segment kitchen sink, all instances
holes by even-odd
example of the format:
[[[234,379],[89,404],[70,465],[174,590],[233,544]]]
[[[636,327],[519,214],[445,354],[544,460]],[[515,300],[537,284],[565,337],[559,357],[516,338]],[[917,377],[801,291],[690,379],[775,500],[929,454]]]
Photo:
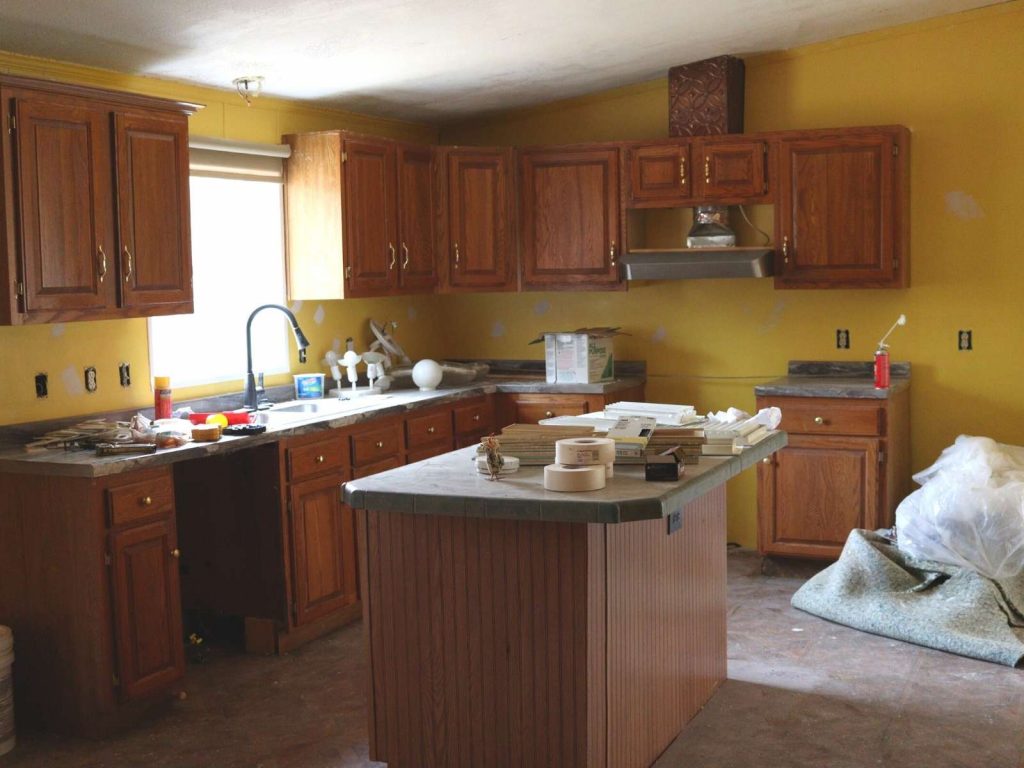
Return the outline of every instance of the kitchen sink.
[[[270,409],[257,412],[254,416],[255,423],[270,424],[281,424],[296,421],[312,419],[319,416],[329,416],[356,411],[376,405],[388,399],[390,395],[367,395],[349,399],[338,399],[334,398],[308,401],[289,401],[275,405]]]

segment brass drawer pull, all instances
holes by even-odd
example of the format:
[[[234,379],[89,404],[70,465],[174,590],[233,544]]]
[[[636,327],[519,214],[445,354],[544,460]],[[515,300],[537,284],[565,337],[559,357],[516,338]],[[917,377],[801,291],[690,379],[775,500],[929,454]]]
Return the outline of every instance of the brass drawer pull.
[[[480,414],[474,414],[473,417],[473,421],[475,422],[479,422],[481,418]]]
[[[825,422],[824,418],[820,416],[816,416],[813,420],[816,425],[823,425]]]
[[[432,426],[430,426],[426,430],[428,434],[433,434],[436,432],[436,428]]]
[[[679,166],[680,182],[680,186],[686,186],[686,160],[685,156],[682,157],[680,157]]]
[[[171,550],[170,554],[173,558],[178,559],[180,559],[181,553],[179,549],[175,548],[176,549]]]
[[[383,441],[377,441],[375,444],[377,449],[383,449],[384,445]]]
[[[765,464],[772,464],[771,459],[770,457],[766,457],[762,459],[762,463]]]
[[[144,496],[140,501],[143,506],[151,506],[153,502],[152,496]]]
[[[544,416],[545,414],[545,418],[553,418],[555,414],[550,410],[546,410]]]
[[[325,460],[325,459],[324,455],[318,455],[315,460],[317,464],[322,464]]]

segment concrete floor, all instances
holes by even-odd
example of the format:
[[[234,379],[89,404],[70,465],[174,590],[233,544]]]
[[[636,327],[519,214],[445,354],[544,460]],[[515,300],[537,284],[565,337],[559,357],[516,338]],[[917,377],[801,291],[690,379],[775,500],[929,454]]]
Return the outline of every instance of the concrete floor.
[[[790,575],[762,576],[759,558],[741,550],[730,554],[729,679],[660,759],[655,768],[988,768],[1024,768],[1024,672],[863,634],[801,613],[789,607],[789,597],[803,580]],[[175,702],[163,716],[116,739],[93,743],[24,733],[15,752],[0,759],[0,768],[338,768],[380,766],[367,758],[362,627],[355,625],[280,659],[218,654],[208,664],[189,667],[187,701]]]

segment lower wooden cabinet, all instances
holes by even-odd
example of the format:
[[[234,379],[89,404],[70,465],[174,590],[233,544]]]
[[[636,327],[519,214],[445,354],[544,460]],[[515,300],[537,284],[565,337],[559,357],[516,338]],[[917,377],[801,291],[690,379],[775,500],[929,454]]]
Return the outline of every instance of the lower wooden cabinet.
[[[295,625],[302,625],[357,602],[358,596],[355,555],[355,524],[352,510],[342,501],[342,488],[347,476],[345,472],[331,472],[321,477],[293,484],[289,492],[289,513],[293,590],[293,617]]]
[[[121,699],[133,699],[162,690],[183,677],[185,668],[179,576],[179,558],[173,517],[169,514],[161,519],[113,531],[110,535],[112,597],[120,695]]]
[[[906,390],[886,399],[758,397],[758,408],[778,406],[783,414],[781,428],[789,433],[789,444],[758,465],[758,498],[759,548],[762,554],[831,559],[838,557],[850,531],[855,528],[877,529],[893,526],[895,507],[909,491],[909,415]]]

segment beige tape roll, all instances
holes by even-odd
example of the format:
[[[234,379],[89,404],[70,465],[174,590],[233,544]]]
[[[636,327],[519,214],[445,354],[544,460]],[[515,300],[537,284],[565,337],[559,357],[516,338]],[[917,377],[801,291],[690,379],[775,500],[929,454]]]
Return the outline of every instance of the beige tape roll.
[[[544,467],[544,487],[548,490],[562,492],[575,492],[599,490],[605,487],[606,482],[605,469],[604,465],[578,466],[562,466],[555,464]]]
[[[568,438],[555,441],[555,459],[557,463],[568,465],[605,465],[615,461],[615,441],[608,438]]]
[[[605,465],[606,471],[606,478],[611,479],[614,475],[614,462],[610,462]]]

